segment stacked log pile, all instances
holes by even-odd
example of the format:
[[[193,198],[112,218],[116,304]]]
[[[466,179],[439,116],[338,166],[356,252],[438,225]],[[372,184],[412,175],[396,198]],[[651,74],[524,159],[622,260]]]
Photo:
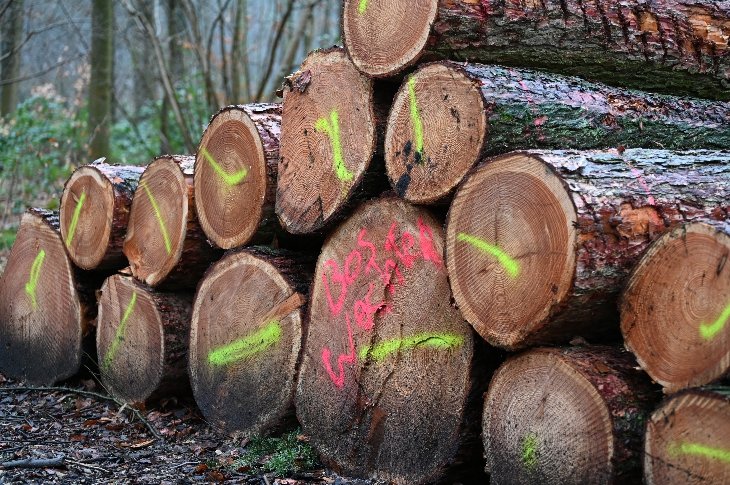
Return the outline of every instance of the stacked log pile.
[[[668,0],[614,4],[548,1],[536,4],[450,0],[344,0],[344,47],[314,51],[282,85],[283,103],[227,106],[212,117],[194,156],[163,155],[144,167],[118,167],[98,161],[75,170],[62,193],[60,216],[33,208],[25,215],[0,284],[0,372],[36,383],[53,383],[78,370],[84,338],[95,338],[100,379],[114,396],[132,404],[190,390],[207,420],[225,431],[248,437],[276,432],[298,421],[325,463],[344,474],[410,484],[455,480],[494,483],[633,483],[726,482],[730,458],[728,389],[716,385],[730,374],[730,60],[730,11],[725,2]]]

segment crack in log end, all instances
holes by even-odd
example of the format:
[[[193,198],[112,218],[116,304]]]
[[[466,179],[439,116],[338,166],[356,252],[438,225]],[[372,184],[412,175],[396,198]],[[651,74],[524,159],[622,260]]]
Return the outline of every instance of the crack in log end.
[[[413,350],[421,346],[432,349],[443,350],[460,347],[464,342],[464,337],[459,335],[444,333],[422,333],[410,337],[393,339],[387,340],[371,346],[365,346],[361,348],[358,356],[362,361],[371,358],[377,361],[381,361],[393,353],[399,353],[405,350]]]

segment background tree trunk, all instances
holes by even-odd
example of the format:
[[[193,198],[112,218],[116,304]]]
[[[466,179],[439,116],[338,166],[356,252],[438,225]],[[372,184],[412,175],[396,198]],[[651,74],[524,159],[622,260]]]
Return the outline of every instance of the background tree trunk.
[[[90,136],[90,154],[92,158],[108,157],[110,153],[109,133],[112,114],[112,100],[113,81],[112,77],[113,57],[113,35],[114,29],[113,4],[112,0],[92,0],[92,35],[90,60],[91,72],[89,87],[89,104],[88,129]]]
[[[24,0],[9,0],[9,7],[0,22],[2,28],[0,48],[0,80],[1,84],[0,105],[0,119],[13,113],[18,102],[18,82],[10,82],[20,76],[21,54],[21,38],[23,29],[24,11]]]

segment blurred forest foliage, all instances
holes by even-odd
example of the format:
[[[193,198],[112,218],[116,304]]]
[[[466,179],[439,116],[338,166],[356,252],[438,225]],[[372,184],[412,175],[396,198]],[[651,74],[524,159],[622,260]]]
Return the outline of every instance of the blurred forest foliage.
[[[309,51],[339,43],[341,0],[0,0],[0,249],[11,245],[19,218],[28,205],[57,208],[64,181],[75,168],[103,156],[115,163],[147,164],[154,156],[165,153],[193,153],[209,119],[223,105],[273,100],[283,77],[296,69]]]

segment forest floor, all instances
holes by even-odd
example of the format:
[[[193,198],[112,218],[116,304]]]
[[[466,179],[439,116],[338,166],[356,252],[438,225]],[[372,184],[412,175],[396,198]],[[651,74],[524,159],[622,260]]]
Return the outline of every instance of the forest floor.
[[[376,485],[373,481],[344,479],[317,464],[316,456],[304,437],[294,431],[282,438],[249,441],[230,437],[212,428],[202,417],[192,401],[163,401],[148,409],[133,409],[119,403],[105,393],[93,379],[73,378],[53,388],[30,387],[0,376],[0,484],[23,483],[54,483],[103,484],[107,483],[178,484],[214,482],[271,485],[326,484],[339,485]],[[264,470],[278,467],[299,468],[302,463],[309,465],[307,469],[277,473]]]

